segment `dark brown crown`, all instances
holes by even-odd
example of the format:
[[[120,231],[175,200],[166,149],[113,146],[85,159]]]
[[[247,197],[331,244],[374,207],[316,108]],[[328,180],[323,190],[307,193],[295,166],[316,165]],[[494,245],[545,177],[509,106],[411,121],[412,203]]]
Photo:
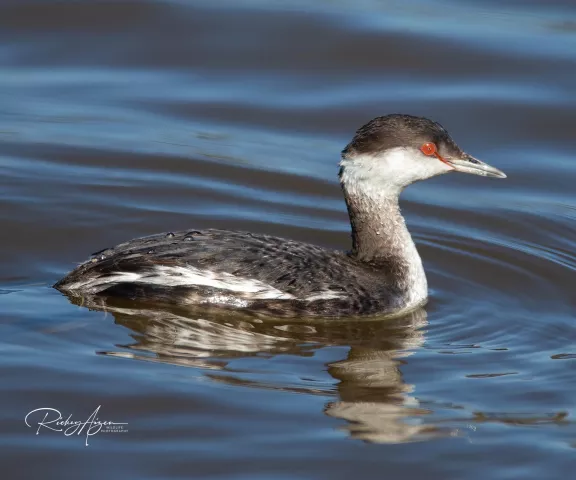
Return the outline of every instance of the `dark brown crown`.
[[[342,152],[342,158],[351,158],[358,155],[367,154],[377,154],[393,148],[402,147],[410,147],[419,148],[423,144],[429,142],[435,143],[440,153],[450,157],[461,157],[463,153],[442,125],[427,118],[401,114],[392,114],[376,118],[359,128],[351,141]]]

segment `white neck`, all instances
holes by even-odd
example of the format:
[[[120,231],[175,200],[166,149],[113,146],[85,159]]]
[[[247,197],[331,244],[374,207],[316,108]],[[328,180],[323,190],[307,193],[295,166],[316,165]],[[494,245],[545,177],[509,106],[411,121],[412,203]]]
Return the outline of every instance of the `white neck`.
[[[413,306],[422,302],[427,296],[427,282],[421,259],[403,218],[399,206],[399,197],[405,185],[405,180],[399,176],[387,175],[390,171],[378,168],[378,163],[371,159],[369,163],[357,158],[353,160],[342,160],[340,178],[349,213],[352,229],[353,246],[351,254],[356,259],[384,270],[392,288],[397,290],[404,307]],[[376,168],[367,168],[366,162],[370,166],[376,165]]]

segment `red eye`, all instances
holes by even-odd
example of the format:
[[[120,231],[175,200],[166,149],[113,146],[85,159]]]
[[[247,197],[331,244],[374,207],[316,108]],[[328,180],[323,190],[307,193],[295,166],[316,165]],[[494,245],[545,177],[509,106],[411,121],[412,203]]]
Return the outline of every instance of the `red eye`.
[[[437,151],[436,146],[434,143],[424,143],[420,148],[420,149],[425,155],[430,156],[434,155]]]

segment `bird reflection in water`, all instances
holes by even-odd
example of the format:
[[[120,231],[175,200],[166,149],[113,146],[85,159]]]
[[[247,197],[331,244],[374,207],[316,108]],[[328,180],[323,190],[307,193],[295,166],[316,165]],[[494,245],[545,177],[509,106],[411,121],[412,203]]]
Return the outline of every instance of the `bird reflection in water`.
[[[454,434],[453,430],[425,424],[424,418],[430,411],[420,407],[418,401],[412,394],[414,387],[404,382],[401,369],[407,358],[424,343],[424,328],[427,323],[425,310],[421,309],[403,317],[380,319],[308,321],[268,319],[219,310],[193,310],[163,309],[125,300],[100,297],[96,300],[82,299],[83,306],[113,314],[116,323],[132,330],[133,343],[119,346],[123,350],[102,352],[100,354],[211,370],[204,375],[214,380],[241,386],[280,390],[331,397],[323,410],[328,416],[346,420],[345,428],[353,438],[376,443],[397,443],[424,440],[439,436]],[[307,381],[294,385],[278,384],[278,378],[255,379],[252,371],[234,369],[231,363],[239,358],[256,357],[263,359],[282,354],[310,357],[322,348],[339,346],[348,348],[345,358],[328,364],[326,368],[334,381],[318,383],[318,387]]]

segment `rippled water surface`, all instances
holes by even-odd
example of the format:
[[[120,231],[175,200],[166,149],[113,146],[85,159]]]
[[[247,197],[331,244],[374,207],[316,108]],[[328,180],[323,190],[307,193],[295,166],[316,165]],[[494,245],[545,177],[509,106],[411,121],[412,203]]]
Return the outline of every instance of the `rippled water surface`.
[[[576,157],[576,6],[569,0],[483,1],[287,1],[188,1],[4,0],[0,5],[0,316],[1,331],[0,456],[5,478],[139,478],[346,479],[351,478],[516,479],[571,478],[576,466]],[[343,249],[349,246],[349,226],[336,175],[339,153],[359,124],[391,111],[425,115],[442,122],[464,149],[507,172],[508,180],[495,181],[464,175],[447,175],[408,188],[402,204],[428,273],[432,299],[425,309],[404,318],[371,321],[273,322],[239,316],[167,311],[120,300],[106,305],[76,305],[49,286],[92,252],[134,237],[169,230],[214,227],[264,232]],[[98,419],[128,424],[121,431],[87,436],[36,429],[41,413],[24,423],[27,412],[48,407],[84,422],[99,405]]]

